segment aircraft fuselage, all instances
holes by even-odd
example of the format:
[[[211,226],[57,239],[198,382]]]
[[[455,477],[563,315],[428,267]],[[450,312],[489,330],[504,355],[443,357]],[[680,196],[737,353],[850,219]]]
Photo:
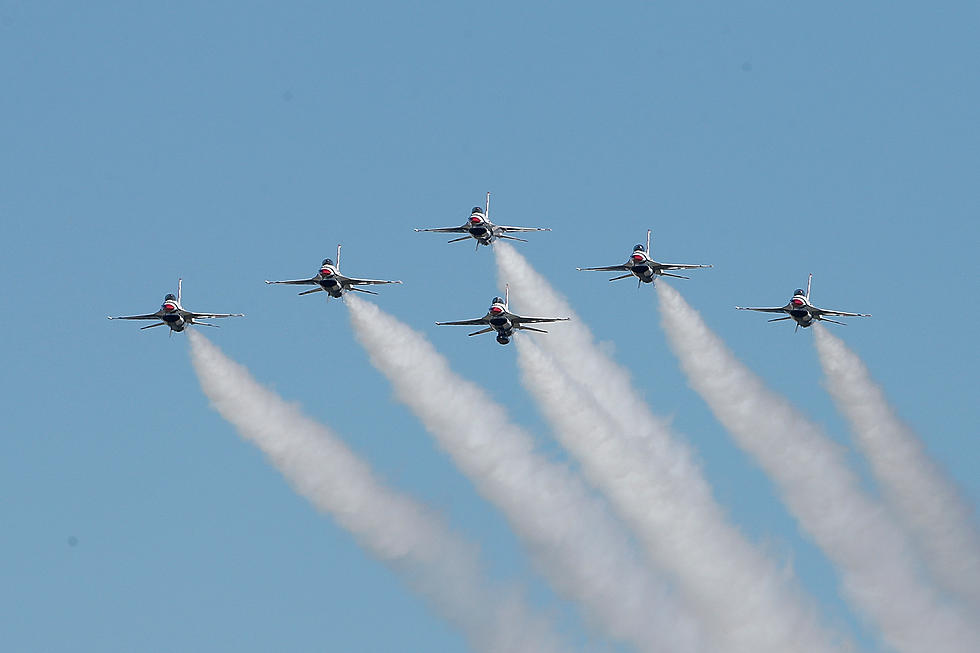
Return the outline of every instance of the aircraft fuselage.
[[[496,339],[499,344],[504,345],[508,344],[513,336],[514,326],[505,309],[499,305],[493,305],[490,310],[487,322],[496,332]]]
[[[467,230],[468,234],[479,242],[480,244],[489,246],[492,242],[495,236],[493,229],[484,223],[468,225]]]
[[[637,277],[641,282],[648,283],[652,283],[656,277],[655,272],[650,260],[640,254],[633,254],[625,265],[633,275]]]
[[[186,320],[177,312],[165,313],[159,318],[172,330],[178,332],[183,331],[187,324]]]
[[[814,318],[810,310],[805,296],[799,295],[795,295],[791,300],[786,309],[787,314],[800,326],[806,328],[812,325]]]
[[[342,285],[338,281],[338,280],[332,277],[319,279],[318,283],[329,295],[335,298],[340,298],[342,295],[343,289]]]

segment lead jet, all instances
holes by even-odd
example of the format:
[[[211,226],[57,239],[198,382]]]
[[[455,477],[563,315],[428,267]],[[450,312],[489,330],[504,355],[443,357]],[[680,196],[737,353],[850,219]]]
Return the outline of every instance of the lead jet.
[[[505,287],[505,298],[494,297],[486,315],[482,317],[468,320],[444,322],[436,322],[437,325],[488,325],[486,328],[467,334],[471,336],[497,331],[496,339],[499,344],[504,345],[508,344],[513,336],[515,330],[524,330],[543,333],[548,333],[541,329],[524,326],[524,323],[543,323],[569,320],[571,318],[554,318],[524,317],[512,313],[508,311],[509,285]]]
[[[551,228],[522,227],[499,225],[493,224],[489,218],[489,207],[490,195],[488,191],[485,210],[478,207],[473,208],[467,222],[460,226],[456,227],[414,229],[418,232],[458,233],[467,235],[447,241],[450,243],[463,241],[471,237],[477,240],[476,251],[481,244],[488,246],[496,239],[503,239],[527,242],[523,239],[508,235],[507,232],[518,232],[551,231]]]
[[[115,319],[132,320],[159,320],[159,322],[140,328],[143,330],[164,325],[168,325],[172,332],[181,332],[189,325],[199,325],[217,327],[216,325],[198,321],[204,319],[239,317],[245,314],[230,314],[200,313],[188,311],[181,307],[181,290],[182,280],[178,278],[178,285],[177,294],[167,294],[161,307],[157,312],[145,315],[123,316],[114,317],[106,316],[111,320]]]
[[[623,265],[583,268],[575,268],[580,271],[622,271],[628,273],[620,276],[613,277],[608,281],[615,281],[635,276],[638,280],[638,288],[640,283],[653,283],[656,276],[665,276],[685,279],[689,279],[689,277],[669,273],[664,270],[672,270],[706,268],[712,267],[712,265],[698,264],[682,264],[660,263],[653,260],[650,255],[650,248],[651,230],[647,230],[646,246],[639,244],[635,246],[629,259]]]
[[[812,277],[812,273],[808,277],[806,292],[802,289],[796,289],[793,296],[787,305],[782,307],[762,308],[740,307],[734,307],[739,310],[748,310],[773,313],[786,313],[787,316],[767,320],[772,322],[792,319],[796,321],[796,331],[801,326],[805,328],[809,327],[816,321],[824,321],[844,325],[844,323],[829,319],[824,316],[870,317],[870,314],[862,314],[817,308],[811,305],[809,300]]]
[[[344,292],[353,291],[376,295],[378,293],[354,287],[358,285],[401,284],[400,280],[394,281],[352,278],[340,274],[340,263],[341,245],[337,245],[336,263],[329,258],[324,259],[317,274],[307,279],[272,281],[266,280],[265,284],[314,285],[318,287],[297,294],[306,295],[322,291],[327,292],[331,297],[340,298]]]

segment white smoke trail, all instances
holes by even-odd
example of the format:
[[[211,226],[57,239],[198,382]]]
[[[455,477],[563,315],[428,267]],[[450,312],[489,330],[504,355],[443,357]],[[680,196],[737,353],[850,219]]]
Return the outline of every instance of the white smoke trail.
[[[474,650],[497,653],[505,651],[559,652],[558,640],[545,620],[533,616],[517,593],[494,585],[484,575],[476,559],[475,547],[464,542],[426,507],[383,485],[368,467],[326,428],[303,415],[301,411],[255,381],[247,369],[231,360],[203,336],[189,330],[192,362],[202,387],[215,409],[247,439],[259,447],[290,483],[304,497],[354,535],[363,548],[401,573],[406,582],[426,597],[439,613],[461,630]]]
[[[505,408],[495,403],[481,388],[453,373],[444,357],[421,335],[371,304],[348,294],[347,301],[354,330],[375,365],[392,383],[398,398],[415,413],[485,497],[500,507],[520,537],[529,544],[533,559],[560,593],[580,603],[598,627],[614,638],[634,644],[640,651],[702,651],[698,628],[648,570],[638,562],[622,528],[604,512],[602,505],[572,473],[535,453],[532,438],[508,421]]]
[[[980,615],[980,534],[973,509],[939,467],[928,455],[916,434],[899,419],[880,388],[871,378],[867,368],[853,351],[825,328],[818,326],[814,328],[815,341],[826,380],[825,386],[850,423],[858,445],[869,461],[874,475],[898,517],[916,538],[916,543],[925,554],[926,562],[944,587],[967,599]]]
[[[819,626],[812,603],[797,589],[790,570],[779,568],[756,549],[728,522],[687,446],[675,440],[664,422],[653,416],[631,386],[628,373],[601,353],[581,320],[573,319],[556,327],[546,336],[519,340],[520,361],[526,385],[537,398],[561,443],[579,460],[590,480],[610,498],[615,509],[641,538],[651,559],[674,574],[680,587],[708,629],[715,644],[726,650],[748,653],[795,651],[829,652],[841,650],[844,644]],[[501,281],[509,281],[514,299],[523,310],[538,315],[570,316],[571,309],[514,249],[504,244],[495,245]]]
[[[792,573],[776,568],[727,525],[716,505],[693,505],[689,499],[675,497],[684,481],[683,464],[668,471],[656,450],[621,436],[612,420],[587,389],[571,380],[546,353],[527,337],[518,340],[521,367],[527,387],[537,399],[562,445],[580,459],[588,477],[609,497],[615,507],[648,548],[653,559],[666,564],[681,576],[680,582],[711,625],[715,648],[732,651],[837,651],[839,646],[819,631],[811,610],[797,608],[806,602],[790,584]],[[679,477],[671,478],[662,472],[682,472]]]
[[[980,650],[980,633],[964,614],[942,600],[924,577],[904,534],[881,506],[862,491],[859,480],[848,466],[839,447],[781,397],[766,389],[761,381],[734,357],[679,294],[665,284],[658,284],[662,321],[669,341],[694,389],[702,396],[721,423],[731,432],[739,446],[751,454],[777,485],[787,506],[840,572],[845,598],[877,625],[885,642],[904,653],[947,652],[975,652]]]

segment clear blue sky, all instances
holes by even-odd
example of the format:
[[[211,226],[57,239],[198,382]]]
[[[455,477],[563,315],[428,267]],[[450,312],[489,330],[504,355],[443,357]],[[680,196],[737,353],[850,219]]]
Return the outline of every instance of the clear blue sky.
[[[573,268],[619,263],[651,227],[657,259],[715,265],[676,286],[751,367],[847,444],[847,429],[823,390],[811,334],[732,310],[734,305],[780,305],[813,272],[816,305],[875,314],[834,331],[862,356],[901,412],[975,503],[980,496],[976,364],[980,63],[976,2],[817,3],[351,2],[73,3],[0,1],[0,264],[4,277],[3,428],[0,450],[0,632],[8,651],[318,651],[463,650],[462,639],[329,520],[319,515],[206,404],[188,360],[186,338],[105,321],[105,316],[152,312],[183,275],[186,308],[248,314],[206,334],[260,379],[341,434],[393,484],[439,508],[464,534],[477,540],[499,576],[526,579],[543,609],[555,610],[575,638],[587,637],[571,611],[538,579],[500,515],[477,495],[375,372],[350,333],[344,305],[262,284],[262,280],[306,277],[343,242],[345,273],[406,282],[381,289],[378,305],[425,332],[463,375],[479,380],[561,460],[516,374],[515,350],[432,322],[480,316],[497,290],[492,253],[411,228],[459,224],[493,190],[492,215],[502,223],[553,227],[520,247],[633,373],[654,410],[668,415],[700,455],[718,496],[745,531],[785,552],[827,613],[866,642],[867,634],[838,598],[831,568],[781,507],[765,477],[733,444],[686,382],[663,338],[653,291]]]

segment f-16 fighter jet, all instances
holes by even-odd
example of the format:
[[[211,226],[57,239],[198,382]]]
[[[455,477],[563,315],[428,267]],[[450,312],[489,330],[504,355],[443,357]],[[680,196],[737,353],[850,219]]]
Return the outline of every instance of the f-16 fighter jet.
[[[489,325],[485,328],[467,335],[472,336],[496,331],[496,341],[502,345],[508,344],[513,336],[515,330],[524,330],[543,333],[548,333],[541,329],[524,326],[524,323],[543,323],[569,320],[571,318],[553,318],[525,317],[516,315],[508,311],[509,285],[505,287],[505,298],[494,297],[486,315],[482,317],[468,320],[444,322],[436,322],[437,325]]]
[[[239,317],[245,314],[230,314],[200,313],[188,311],[181,307],[181,290],[182,280],[178,278],[178,287],[177,294],[167,294],[163,303],[158,311],[152,314],[129,316],[108,317],[108,319],[139,320],[159,320],[159,322],[140,328],[142,330],[164,325],[168,325],[172,332],[182,332],[188,325],[219,326],[198,321],[204,319]]]
[[[478,207],[473,208],[467,222],[460,226],[456,227],[414,229],[417,232],[458,233],[466,235],[448,241],[449,243],[463,241],[470,237],[477,240],[476,250],[481,244],[489,246],[495,239],[506,239],[527,242],[523,239],[508,235],[508,232],[552,231],[550,228],[522,227],[495,225],[489,220],[489,207],[490,195],[488,191],[485,210]]]
[[[354,287],[358,285],[401,284],[400,280],[395,281],[364,279],[354,278],[345,276],[340,273],[340,263],[341,245],[337,245],[336,263],[329,258],[324,259],[317,274],[307,279],[273,281],[265,280],[266,284],[315,285],[316,288],[298,293],[300,296],[323,291],[327,292],[331,297],[340,298],[344,292],[353,291],[376,295],[378,293]]]
[[[811,305],[809,300],[812,277],[812,273],[808,277],[806,292],[802,289],[796,289],[792,298],[784,307],[761,308],[741,307],[735,306],[739,310],[749,310],[773,313],[787,313],[786,317],[775,318],[767,321],[772,322],[792,319],[796,321],[796,331],[801,326],[805,328],[810,326],[816,321],[824,321],[843,325],[844,323],[829,319],[824,316],[870,317],[870,314],[861,314],[818,308]]]
[[[690,277],[669,273],[664,270],[674,270],[704,268],[709,268],[713,266],[702,264],[680,264],[660,263],[653,260],[650,254],[650,248],[651,230],[647,230],[646,246],[638,244],[634,247],[631,256],[624,264],[611,266],[584,268],[575,268],[580,271],[620,271],[628,273],[608,280],[614,281],[635,276],[641,283],[653,283],[657,275],[686,279]]]

